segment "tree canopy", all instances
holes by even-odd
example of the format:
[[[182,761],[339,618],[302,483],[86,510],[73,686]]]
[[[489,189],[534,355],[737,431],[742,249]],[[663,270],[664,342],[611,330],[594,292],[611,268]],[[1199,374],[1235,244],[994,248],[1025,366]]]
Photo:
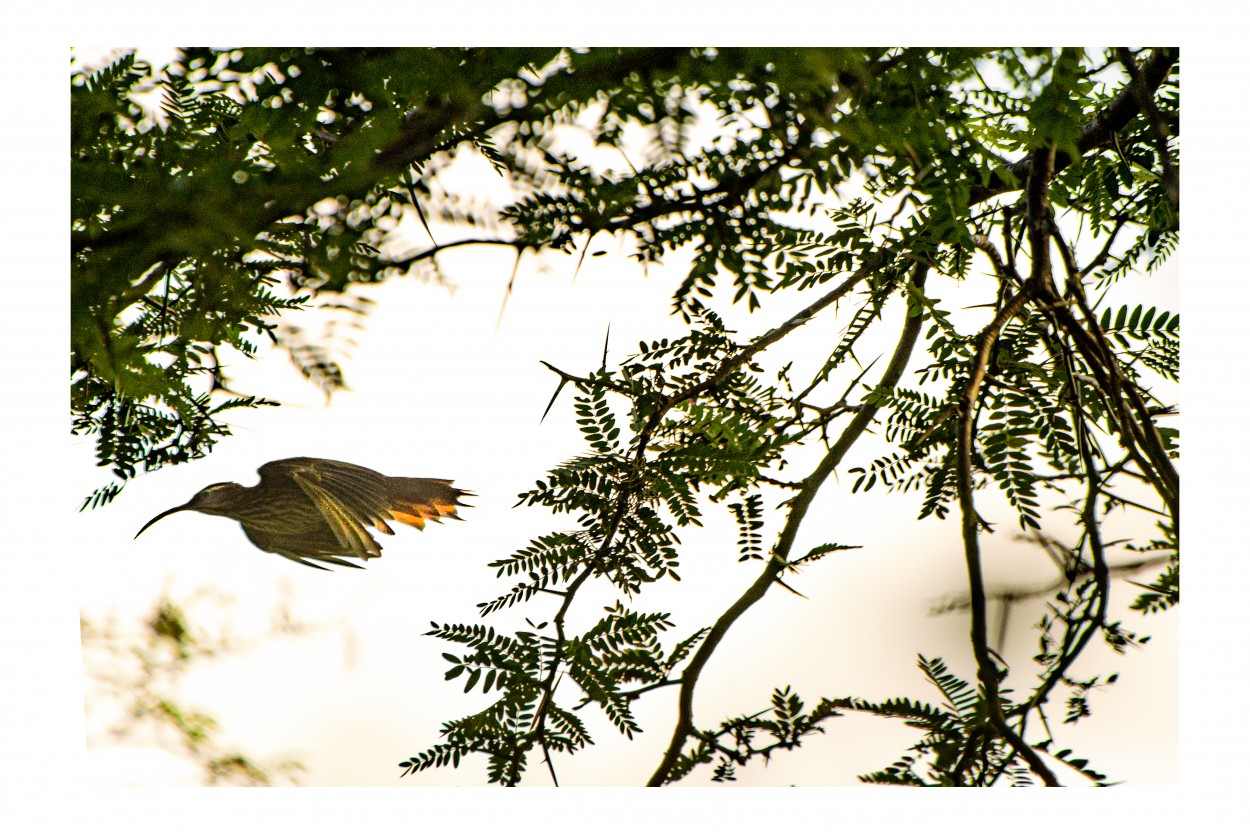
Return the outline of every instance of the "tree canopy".
[[[158,71],[129,56],[71,78],[72,254],[71,395],[75,432],[94,436],[99,462],[115,476],[84,503],[104,505],[136,474],[201,456],[228,433],[223,412],[272,404],[261,392],[234,392],[217,353],[227,347],[253,355],[266,338],[286,344],[310,379],[331,389],[342,381],[331,356],[280,324],[284,312],[341,300],[344,289],[438,266],[439,253],[469,244],[511,247],[520,259],[548,249],[585,256],[601,234],[626,239],[641,264],[688,253],[691,266],[671,298],[685,334],[643,342],[625,361],[585,371],[551,366],[558,397],[569,388],[586,451],[543,474],[519,502],[549,508],[559,527],[491,563],[514,587],[478,606],[482,617],[519,605],[533,609],[533,629],[508,632],[478,623],[433,623],[429,634],[453,644],[446,675],[497,696],[488,709],[444,723],[442,742],[401,764],[405,774],[484,754],[492,781],[513,785],[538,760],[558,779],[551,754],[575,752],[593,741],[577,710],[595,704],[626,738],[638,731],[634,703],[669,685],[679,692],[672,737],[648,784],[672,784],[707,764],[720,781],[751,760],[795,747],[847,711],[896,717],[924,731],[920,742],[864,781],[920,785],[1059,784],[1062,770],[1103,784],[1108,778],[1057,742],[1047,715],[1055,692],[1066,692],[1065,722],[1087,717],[1089,692],[1115,681],[1115,673],[1076,678],[1072,666],[1097,637],[1119,650],[1146,641],[1112,614],[1111,585],[1130,571],[1158,565],[1157,577],[1139,584],[1133,608],[1156,613],[1179,602],[1179,434],[1165,422],[1177,407],[1155,392],[1179,380],[1179,316],[1174,311],[1106,303],[1107,290],[1158,268],[1179,242],[1179,58],[1177,49],[232,49],[187,49]],[[795,553],[798,530],[834,471],[847,472],[846,491],[891,490],[920,517],[951,517],[965,557],[975,682],[960,679],[937,657],[918,661],[940,696],[935,703],[829,694],[810,704],[781,682],[770,701],[713,724],[696,723],[692,701],[703,669],[735,620],[797,570],[849,545],[833,542]],[[992,645],[981,551],[994,529],[976,507],[987,489],[1006,496],[1021,530],[1034,531],[1060,569],[1034,658],[1010,663]],[[759,578],[710,624],[688,624],[643,607],[649,585],[678,577],[681,527],[696,526],[719,504],[740,528],[738,559],[760,562]],[[441,188],[437,175],[462,154],[481,154],[509,184],[514,199],[500,210]],[[976,269],[997,279],[974,328],[944,305],[940,284],[963,281]],[[816,320],[838,321],[841,339],[810,368],[787,352],[787,336]],[[859,367],[855,345],[883,327],[890,302],[908,309],[884,368]],[[570,631],[566,616],[587,583],[613,585],[622,600],[585,631]],[[464,236],[397,255],[387,247],[399,222],[454,223]],[[719,287],[772,327],[747,337],[728,329],[712,295]],[[1113,510],[1157,520],[1154,538],[1107,542],[1102,523]],[[583,158],[553,137],[570,126],[620,155],[620,166]],[[865,467],[844,468],[849,450],[875,428],[892,449]],[[800,293],[805,306],[781,321],[766,318],[772,298]],[[158,89],[160,110],[145,109],[135,95]],[[795,475],[801,451],[814,449],[817,463]],[[1111,559],[1115,547],[1139,551],[1133,564]],[[760,531],[778,518],[775,541]]]

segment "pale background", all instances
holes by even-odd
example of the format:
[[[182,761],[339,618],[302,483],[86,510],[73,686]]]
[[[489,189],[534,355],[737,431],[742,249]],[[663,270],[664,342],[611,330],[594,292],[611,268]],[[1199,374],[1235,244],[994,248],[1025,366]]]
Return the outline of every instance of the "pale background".
[[[177,597],[212,583],[231,595],[230,614],[238,630],[261,629],[286,586],[298,617],[329,625],[314,637],[282,639],[188,682],[190,691],[251,754],[298,757],[310,766],[307,784],[422,784],[429,777],[479,783],[471,768],[396,779],[395,763],[435,741],[436,727],[417,716],[458,717],[479,703],[441,680],[443,643],[418,636],[431,621],[472,621],[472,605],[509,586],[482,565],[554,526],[538,512],[509,511],[515,495],[547,467],[578,450],[564,398],[541,427],[537,422],[555,383],[538,358],[576,372],[595,366],[608,320],[613,329],[611,360],[663,330],[672,280],[620,271],[614,256],[586,262],[574,283],[572,263],[549,258],[547,275],[522,270],[500,330],[494,326],[510,263],[445,261],[457,291],[399,281],[369,293],[380,302],[347,367],[353,393],[337,396],[328,410],[277,356],[237,376],[240,389],[263,373],[265,390],[303,405],[240,418],[238,433],[207,460],[141,479],[107,510],[76,516],[77,501],[95,484],[86,441],[78,441],[63,464],[48,468],[42,450],[65,447],[61,377],[63,341],[45,337],[48,351],[22,352],[21,384],[55,406],[18,425],[12,459],[23,479],[5,481],[19,543],[14,552],[13,602],[4,604],[6,647],[27,646],[19,656],[24,686],[6,687],[5,719],[33,734],[20,776],[60,774],[73,785],[147,782],[153,769],[180,781],[160,752],[94,748],[81,761],[76,612],[140,612],[165,587]],[[943,654],[956,672],[969,673],[964,624],[959,615],[929,618],[928,604],[964,584],[956,540],[910,539],[902,522],[915,517],[906,499],[854,496],[829,488],[820,508],[835,520],[833,540],[872,547],[830,557],[801,576],[797,586],[811,601],[773,593],[734,628],[719,655],[754,664],[747,678],[714,662],[703,677],[696,715],[706,723],[762,704],[772,686],[790,682],[809,699],[842,693],[878,697],[910,688],[928,698],[914,667],[914,653]],[[253,550],[232,522],[191,514],[172,516],[132,544],[129,538],[147,518],[217,479],[252,483],[257,464],[294,453],[339,457],[395,474],[447,476],[482,495],[464,521],[386,539],[386,557],[364,571],[318,573]],[[1175,617],[1148,620],[1155,640],[1146,652],[1117,661],[1122,683],[1093,703],[1095,715],[1071,744],[1111,777],[1168,784],[1176,779]],[[743,775],[742,784],[842,783],[902,752],[910,734],[889,722],[844,717],[829,723],[827,736]],[[594,728],[600,745],[559,768],[565,784],[637,784],[649,774],[671,727],[672,707],[661,694],[638,711],[647,733],[621,755],[609,727]],[[711,533],[706,543],[684,548],[678,634],[685,634],[736,596],[758,568],[736,564],[730,537]],[[1227,306],[1186,305],[1186,425],[1191,425],[1190,390],[1200,413],[1228,399],[1203,371],[1217,355],[1218,312],[1233,309],[1237,284],[1218,282]],[[1231,549],[1212,537],[1229,494],[1214,487],[1214,468],[1187,512],[1190,550],[1217,559]],[[1230,658],[1204,649],[1234,609],[1214,601],[1186,615],[1195,667],[1221,668]],[[1201,708],[1186,713],[1187,759],[1196,764],[1222,755],[1204,733],[1220,716]],[[302,818],[330,821],[349,811],[330,795],[301,790]],[[831,662],[797,668],[784,637],[810,633]],[[1156,749],[1100,747],[1095,727],[1124,736],[1124,727],[1144,728]],[[733,791],[716,793],[718,814],[747,820],[757,805]],[[1187,239],[1186,269],[1219,279],[1210,250]],[[129,808],[136,794],[91,791],[96,808]],[[1221,434],[1190,431],[1185,444],[1199,462]],[[780,303],[741,328],[749,337],[786,317]],[[1154,787],[1149,800],[1163,803],[1155,822],[1176,808],[1177,793]],[[33,338],[38,319],[10,316],[12,336]],[[1200,593],[1212,585],[1201,559],[1186,581]],[[1128,788],[1112,800],[1140,812],[1147,796]],[[794,819],[795,807],[768,802],[771,823]],[[231,807],[271,802],[216,790]],[[897,814],[919,801],[893,791],[889,801]],[[844,807],[865,809],[855,791],[835,794]],[[658,593],[645,603],[649,610],[678,610]],[[41,812],[53,818],[70,810],[41,799]],[[472,802],[489,811],[494,794],[474,792]],[[821,540],[814,516],[805,531],[811,545]],[[882,517],[866,508],[880,499],[893,509]],[[429,344],[454,345],[449,356],[428,353]],[[46,309],[48,298],[32,296],[27,310]],[[635,814],[663,814],[663,806],[646,804]],[[1202,157],[1187,169],[1187,196]],[[376,807],[401,808],[371,791]],[[577,606],[590,615],[597,610],[589,598]],[[805,804],[830,794],[804,792]]]

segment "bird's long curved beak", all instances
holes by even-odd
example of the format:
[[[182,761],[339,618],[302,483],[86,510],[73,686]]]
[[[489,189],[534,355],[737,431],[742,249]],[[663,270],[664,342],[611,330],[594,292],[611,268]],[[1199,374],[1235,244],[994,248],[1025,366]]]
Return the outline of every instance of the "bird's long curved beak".
[[[188,503],[171,508],[159,514],[147,522],[138,532],[134,538],[136,539],[147,529],[158,521],[165,517],[174,513],[188,509],[190,505],[190,501]]]

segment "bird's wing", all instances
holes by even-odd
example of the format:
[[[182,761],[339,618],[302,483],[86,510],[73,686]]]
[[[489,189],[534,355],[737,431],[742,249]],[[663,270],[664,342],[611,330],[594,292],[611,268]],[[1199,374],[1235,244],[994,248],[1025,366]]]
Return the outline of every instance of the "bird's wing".
[[[246,524],[242,526],[245,534],[252,543],[262,550],[274,553],[305,566],[321,570],[330,570],[309,560],[321,561],[336,565],[363,570],[363,566],[348,562],[329,554],[299,552],[283,546],[272,540],[270,536],[262,529]]]
[[[278,554],[306,566],[321,570],[330,570],[309,560],[321,561],[345,567],[350,567],[356,569],[363,569],[363,566],[352,563],[327,554],[313,555],[290,555],[286,552],[281,552]]]
[[[343,462],[309,458],[294,458],[268,463],[259,469],[263,481],[267,478],[289,478],[309,497],[323,516],[347,555],[365,559],[381,556],[381,548],[365,529],[365,525],[371,525],[388,534],[392,532],[383,519],[390,516],[387,498],[386,477],[366,468]]]

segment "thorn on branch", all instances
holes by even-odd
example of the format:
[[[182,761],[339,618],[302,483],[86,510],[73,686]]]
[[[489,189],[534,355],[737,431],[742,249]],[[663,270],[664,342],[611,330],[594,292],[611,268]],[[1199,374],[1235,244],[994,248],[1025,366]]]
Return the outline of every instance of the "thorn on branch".
[[[794,589],[786,583],[779,577],[776,577],[773,581],[793,594],[806,600],[808,597]]]
[[[593,379],[579,376],[566,372],[543,360],[539,360],[541,364],[562,378],[562,383],[571,382],[583,385],[600,387],[631,398],[635,396],[634,392],[618,384],[605,379]]]

